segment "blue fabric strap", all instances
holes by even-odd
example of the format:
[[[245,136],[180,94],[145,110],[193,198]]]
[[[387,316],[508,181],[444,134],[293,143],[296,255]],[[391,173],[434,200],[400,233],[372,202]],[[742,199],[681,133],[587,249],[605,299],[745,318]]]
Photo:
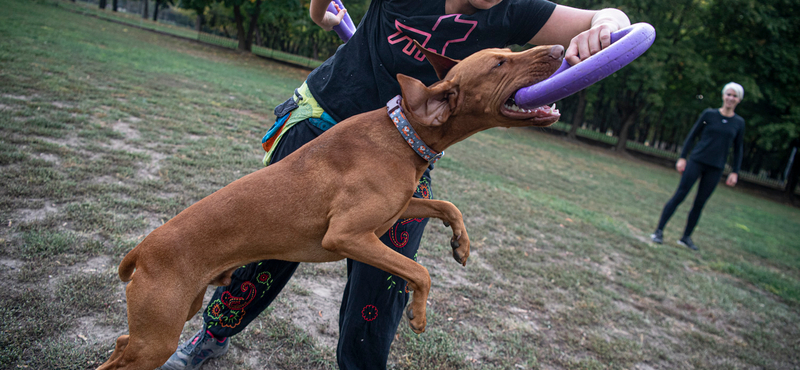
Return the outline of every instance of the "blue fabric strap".
[[[320,118],[312,118],[314,117],[308,119],[311,124],[319,128],[324,131],[326,131],[338,123],[325,111]]]

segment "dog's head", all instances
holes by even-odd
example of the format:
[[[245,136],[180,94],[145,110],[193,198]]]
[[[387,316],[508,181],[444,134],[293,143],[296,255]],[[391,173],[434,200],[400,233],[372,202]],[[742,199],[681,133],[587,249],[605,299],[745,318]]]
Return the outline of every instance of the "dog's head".
[[[508,49],[485,49],[459,61],[429,51],[416,44],[434,67],[441,81],[427,87],[418,80],[401,74],[397,75],[403,95],[403,105],[407,116],[425,126],[444,126],[458,118],[457,127],[449,127],[467,135],[493,127],[550,126],[561,117],[558,111],[547,106],[530,109],[524,109],[517,106],[513,98],[518,90],[548,78],[559,68],[563,60],[564,50],[562,46],[540,46],[521,52],[513,52]]]

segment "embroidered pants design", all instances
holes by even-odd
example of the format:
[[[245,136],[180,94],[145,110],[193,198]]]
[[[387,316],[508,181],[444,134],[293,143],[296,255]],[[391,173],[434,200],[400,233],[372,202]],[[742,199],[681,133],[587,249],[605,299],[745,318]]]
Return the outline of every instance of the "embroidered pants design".
[[[339,341],[337,347],[337,357],[340,369],[385,369],[390,347],[398,326],[402,320],[408,299],[407,283],[402,279],[371,266],[347,259],[348,278],[343,296],[339,319]],[[230,286],[218,287],[204,312],[205,327],[215,336],[228,337],[237,334],[265,310],[287,283],[299,264],[294,262],[268,260],[249,264],[235,271]],[[415,260],[427,219],[401,219],[380,239],[383,243],[407,257]],[[275,163],[323,132],[308,122],[303,120],[287,131],[274,152],[271,163]],[[430,169],[423,175],[414,197],[427,199],[431,197]]]

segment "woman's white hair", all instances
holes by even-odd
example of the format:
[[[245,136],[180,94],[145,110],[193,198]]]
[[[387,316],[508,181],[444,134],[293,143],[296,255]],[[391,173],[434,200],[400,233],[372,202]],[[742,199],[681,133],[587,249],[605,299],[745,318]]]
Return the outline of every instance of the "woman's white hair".
[[[744,95],[744,91],[743,87],[739,84],[734,82],[730,82],[724,86],[722,90],[722,91],[723,98],[726,90],[730,89],[734,90],[734,91],[739,99],[742,100]]]

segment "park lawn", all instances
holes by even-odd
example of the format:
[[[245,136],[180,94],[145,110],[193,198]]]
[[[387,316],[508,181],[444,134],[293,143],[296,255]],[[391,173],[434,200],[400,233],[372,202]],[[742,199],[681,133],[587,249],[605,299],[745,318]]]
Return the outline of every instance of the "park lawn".
[[[682,204],[668,226],[664,246],[647,242],[663,205],[677,186],[678,175],[672,170],[546,135],[546,129],[496,129],[478,134],[449,149],[434,171],[433,196],[454,202],[463,212],[473,245],[468,267],[461,267],[450,256],[448,229],[431,221],[417,259],[430,271],[433,280],[426,333],[417,336],[401,323],[388,364],[394,369],[438,369],[797,368],[800,364],[800,240],[800,210],[721,185],[707,205],[694,237],[699,253],[676,246],[694,194]],[[72,13],[53,0],[0,0],[0,202],[0,349],[0,368],[92,369],[107,359],[116,337],[126,332],[124,285],[116,277],[116,264],[141,238],[186,207],[237,178],[261,167],[260,138],[273,121],[272,108],[289,96],[309,72],[254,57]],[[275,304],[238,337],[225,357],[210,362],[206,369],[335,369],[338,307],[345,276],[344,262],[303,265]],[[184,340],[200,327],[197,315],[185,328]]]

